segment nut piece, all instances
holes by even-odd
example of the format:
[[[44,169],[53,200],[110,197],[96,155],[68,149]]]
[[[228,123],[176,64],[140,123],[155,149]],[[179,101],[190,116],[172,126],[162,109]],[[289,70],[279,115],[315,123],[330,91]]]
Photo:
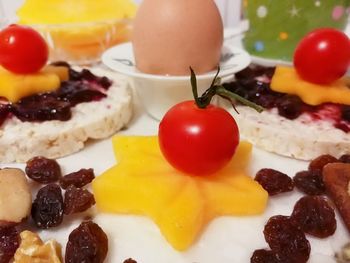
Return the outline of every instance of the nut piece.
[[[61,263],[61,245],[54,240],[50,240],[45,243],[43,243],[39,236],[35,233],[28,231],[23,231],[20,235],[21,239],[21,243],[14,256],[14,263],[28,263],[32,262],[39,263]]]
[[[28,182],[24,173],[22,170],[13,168],[6,168],[0,170],[0,221],[11,222],[19,223],[25,218],[30,215],[32,201],[30,188]]]

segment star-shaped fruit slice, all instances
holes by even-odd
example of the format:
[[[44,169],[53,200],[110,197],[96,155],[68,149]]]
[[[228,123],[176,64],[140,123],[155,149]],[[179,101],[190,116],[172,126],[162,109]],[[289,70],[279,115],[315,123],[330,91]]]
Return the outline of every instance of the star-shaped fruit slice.
[[[161,154],[156,136],[147,137],[129,136],[114,136],[113,144],[118,164],[114,166],[95,179],[92,184],[97,206],[101,212],[142,215],[150,217],[158,226],[161,232],[170,244],[177,250],[184,250],[193,244],[207,224],[216,217],[227,215],[234,215],[239,216],[260,214],[265,210],[268,194],[259,184],[246,174],[245,170],[249,163],[252,145],[247,142],[240,142],[234,158],[225,168],[210,176],[191,176],[178,171],[168,164]]]

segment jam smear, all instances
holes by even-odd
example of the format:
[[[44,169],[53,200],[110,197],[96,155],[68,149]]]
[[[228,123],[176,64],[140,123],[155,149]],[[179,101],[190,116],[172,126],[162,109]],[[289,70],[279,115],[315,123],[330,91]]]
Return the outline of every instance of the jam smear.
[[[267,109],[277,108],[279,115],[291,120],[298,118],[301,114],[306,113],[315,121],[322,120],[326,120],[331,121],[334,127],[348,133],[350,132],[350,106],[346,105],[330,103],[326,103],[316,106],[311,106],[303,102],[298,96],[281,93],[273,91],[270,87],[270,82],[275,71],[275,67],[265,67],[253,65],[235,74],[236,80],[229,83],[225,83],[224,86],[227,90],[231,91]]]
[[[108,89],[113,83],[106,77],[100,77],[96,76],[86,69],[79,71],[73,70],[67,62],[57,62],[52,64],[55,66],[65,66],[69,68],[69,80],[62,82],[60,88],[52,92],[31,95],[23,98],[16,103],[0,104],[0,126],[9,116],[13,115],[22,121],[36,122],[40,122],[52,120],[67,121],[72,117],[71,108],[77,105],[77,104],[85,102],[98,101],[106,97],[106,93]]]

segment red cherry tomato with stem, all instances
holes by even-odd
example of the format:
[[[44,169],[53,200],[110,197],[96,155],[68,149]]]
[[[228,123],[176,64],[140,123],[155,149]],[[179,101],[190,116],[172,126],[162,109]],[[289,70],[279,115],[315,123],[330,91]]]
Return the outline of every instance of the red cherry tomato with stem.
[[[196,76],[191,68],[191,79],[192,89],[195,100],[185,101],[175,105],[168,111],[160,122],[158,136],[161,151],[168,162],[175,168],[185,173],[192,175],[209,175],[221,169],[230,161],[236,150],[239,142],[239,130],[235,120],[225,109],[216,106],[209,103],[214,95],[219,95],[230,100],[235,99],[245,104],[254,108],[259,112],[263,111],[261,107],[235,94],[230,92],[218,83],[217,78],[219,70],[211,85],[205,93],[198,98]]]
[[[166,113],[159,126],[159,140],[160,148],[164,156],[172,166],[179,170],[189,174],[198,175],[210,174],[224,167],[231,159],[234,154],[239,142],[239,131],[236,123],[233,117],[225,110],[212,104],[203,109],[199,108],[194,101],[185,101],[174,106]]]
[[[342,77],[346,72],[350,63],[350,41],[346,34],[335,29],[327,28],[322,29],[318,29],[311,32],[304,38],[301,41],[297,47],[294,54],[294,65],[299,75],[304,79],[310,82],[318,84],[328,84]]]
[[[11,25],[0,32],[0,64],[9,71],[20,74],[28,74],[37,72],[47,63],[48,57],[48,47],[45,41],[41,35],[33,29],[29,27],[16,25]]]

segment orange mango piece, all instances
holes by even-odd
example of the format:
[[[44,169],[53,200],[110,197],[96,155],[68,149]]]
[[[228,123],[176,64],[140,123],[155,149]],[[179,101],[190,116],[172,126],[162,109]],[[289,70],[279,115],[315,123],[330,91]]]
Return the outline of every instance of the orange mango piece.
[[[350,91],[349,87],[350,83],[350,77],[345,77],[340,79],[330,84],[326,85],[321,85],[308,82],[302,79],[298,74],[294,68],[290,67],[278,66],[276,68],[275,73],[271,81],[271,89],[277,92],[285,93],[299,96],[304,103],[315,106],[324,103],[336,103],[341,104],[350,105]]]
[[[267,203],[268,195],[264,189],[245,172],[250,160],[252,145],[247,142],[241,142],[231,162],[224,168],[215,174],[203,177],[187,175],[176,170],[168,164],[161,154],[156,136],[147,137],[129,136],[114,136],[113,141],[114,150],[118,164],[106,171],[95,179],[92,184],[97,206],[100,211],[110,213],[144,215],[150,217],[158,226],[162,234],[173,247],[178,250],[186,250],[196,241],[207,224],[216,217],[226,215],[234,215],[238,216],[259,214],[264,211]]]
[[[59,88],[62,81],[68,80],[69,76],[68,69],[69,68],[65,67],[45,66],[41,71],[31,74],[16,74],[9,71],[1,67],[0,68],[0,97],[4,97],[11,102],[16,102],[22,98],[34,94],[53,91]]]

